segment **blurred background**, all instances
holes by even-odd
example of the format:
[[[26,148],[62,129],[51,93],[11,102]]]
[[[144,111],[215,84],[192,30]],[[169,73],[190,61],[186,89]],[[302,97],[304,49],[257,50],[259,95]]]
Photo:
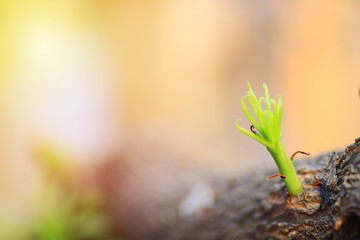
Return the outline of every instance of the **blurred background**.
[[[156,227],[176,217],[178,213],[172,210],[163,215],[157,212],[168,199],[176,199],[203,178],[217,176],[238,176],[261,165],[276,167],[264,147],[237,131],[235,127],[236,118],[244,128],[250,125],[240,108],[240,99],[246,92],[246,81],[250,81],[257,96],[263,95],[262,83],[267,83],[272,97],[282,94],[284,109],[282,132],[284,146],[289,155],[298,150],[308,151],[315,155],[346,146],[359,137],[360,103],[359,94],[360,80],[360,5],[358,1],[292,1],[288,2],[270,1],[203,0],[180,1],[164,0],[53,0],[0,0],[0,239],[145,239],[149,229],[156,231]]]

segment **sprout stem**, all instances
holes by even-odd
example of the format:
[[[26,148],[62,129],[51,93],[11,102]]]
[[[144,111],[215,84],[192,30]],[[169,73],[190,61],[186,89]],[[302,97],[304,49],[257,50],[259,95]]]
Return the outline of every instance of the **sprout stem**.
[[[249,82],[247,82],[248,93],[241,99],[241,107],[246,117],[248,118],[252,125],[249,131],[235,123],[239,131],[259,142],[265,146],[272,156],[276,163],[281,175],[286,176],[283,179],[289,193],[293,195],[296,195],[302,192],[302,185],[297,176],[291,160],[286,154],[281,143],[281,134],[280,132],[283,107],[282,101],[280,95],[278,95],[278,102],[270,98],[268,88],[266,84],[263,85],[265,92],[265,96],[258,99],[256,97],[250,86]],[[247,99],[252,110],[256,118],[251,115],[248,110],[245,103],[245,99]],[[263,100],[265,103],[265,110],[262,109],[261,104]]]

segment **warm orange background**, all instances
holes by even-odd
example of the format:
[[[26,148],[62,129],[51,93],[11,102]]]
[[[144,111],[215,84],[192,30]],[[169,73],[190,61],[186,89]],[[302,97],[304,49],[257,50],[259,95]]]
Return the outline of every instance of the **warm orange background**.
[[[236,131],[234,123],[239,117],[243,126],[249,125],[240,109],[240,98],[246,93],[245,82],[250,81],[258,96],[263,94],[262,83],[266,82],[274,98],[278,93],[283,96],[284,110],[282,131],[285,149],[290,153],[298,150],[309,151],[316,154],[343,147],[359,137],[360,103],[359,94],[360,64],[360,6],[358,1],[247,1],[199,0],[184,1],[154,0],[119,1],[101,0],[24,1],[16,0],[1,0],[0,12],[0,190],[8,196],[25,196],[28,187],[23,184],[37,177],[31,153],[32,147],[45,142],[57,146],[69,156],[69,162],[85,164],[102,161],[114,151],[131,151],[128,142],[136,142],[146,152],[136,164],[137,169],[145,168],[153,160],[151,156],[169,151],[173,157],[167,160],[181,162],[180,166],[194,166],[206,172],[238,175],[241,171],[263,164],[273,166],[273,162],[263,146]]]

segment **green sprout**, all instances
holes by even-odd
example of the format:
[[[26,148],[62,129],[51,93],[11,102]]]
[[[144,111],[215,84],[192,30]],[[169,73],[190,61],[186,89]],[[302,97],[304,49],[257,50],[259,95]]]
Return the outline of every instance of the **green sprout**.
[[[296,174],[292,161],[292,159],[296,153],[290,158],[288,157],[283,148],[281,141],[281,123],[283,108],[282,100],[280,95],[277,95],[278,101],[270,98],[267,85],[263,84],[265,91],[265,96],[258,99],[256,97],[250,86],[249,82],[247,82],[248,93],[241,98],[241,107],[245,115],[252,124],[250,128],[251,132],[239,126],[237,121],[236,126],[239,131],[252,138],[264,145],[270,153],[275,161],[280,173],[274,175],[268,178],[273,178],[279,176],[283,179],[289,193],[295,195],[302,193],[302,185]],[[247,98],[251,108],[257,119],[257,122],[249,112],[245,104],[245,98]],[[265,111],[262,107],[262,102],[265,102]]]

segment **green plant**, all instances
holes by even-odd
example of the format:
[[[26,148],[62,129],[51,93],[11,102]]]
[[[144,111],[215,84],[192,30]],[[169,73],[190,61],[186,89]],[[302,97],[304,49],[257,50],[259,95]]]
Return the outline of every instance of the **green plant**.
[[[26,208],[22,208],[19,205],[12,209],[12,204],[0,201],[0,239],[11,240],[100,240],[118,240],[123,238],[112,238],[110,231],[110,220],[104,211],[103,197],[100,190],[95,191],[84,188],[76,187],[69,181],[70,165],[67,165],[63,152],[49,144],[45,144],[38,147],[34,152],[40,168],[39,169],[44,178],[40,178],[42,182],[34,181],[32,185],[28,183],[30,193]]]
[[[295,195],[302,193],[302,185],[296,174],[292,161],[293,157],[297,152],[290,158],[286,155],[281,142],[281,135],[280,131],[283,108],[282,100],[280,95],[277,96],[278,100],[277,102],[269,97],[268,88],[266,84],[262,84],[265,90],[265,97],[257,99],[253,91],[250,86],[249,82],[247,82],[248,93],[241,98],[241,107],[245,115],[252,124],[249,131],[239,126],[237,120],[236,126],[239,131],[252,138],[264,145],[270,153],[275,161],[280,173],[274,175],[268,178],[280,176],[283,180],[287,188],[287,190],[290,194]],[[258,121],[255,120],[248,110],[245,103],[245,98],[247,98],[250,106]],[[262,107],[262,102],[265,102],[265,111]]]

